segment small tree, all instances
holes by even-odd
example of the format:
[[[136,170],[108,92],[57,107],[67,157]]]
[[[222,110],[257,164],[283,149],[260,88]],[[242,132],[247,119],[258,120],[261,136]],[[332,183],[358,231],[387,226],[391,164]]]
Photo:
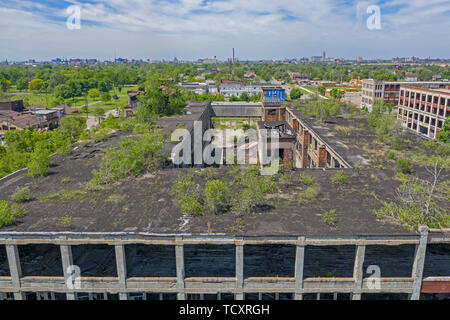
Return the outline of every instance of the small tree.
[[[396,170],[404,174],[411,174],[412,172],[412,165],[410,159],[404,158],[400,158],[402,159],[398,159],[396,165]]]
[[[94,116],[96,116],[98,120],[99,124],[101,119],[104,116],[105,112],[105,111],[102,107],[98,107],[94,109]]]
[[[86,119],[82,117],[76,116],[71,116],[69,117],[63,117],[60,121],[58,132],[60,132],[64,135],[68,137],[73,142],[77,141],[81,134],[84,130],[86,126]]]
[[[21,78],[16,81],[16,89],[21,90],[27,90],[28,88],[28,79],[26,78]]]
[[[330,91],[330,95],[334,98],[338,100],[342,99],[344,96],[344,92],[339,89],[335,88],[334,88]]]
[[[341,170],[340,170],[334,174],[330,179],[330,183],[334,185],[342,185],[347,184],[349,183],[347,175]]]
[[[0,228],[2,227],[11,225],[14,221],[15,219],[23,217],[26,213],[24,209],[22,208],[17,204],[10,204],[8,201],[0,200]]]
[[[46,149],[41,148],[36,148],[36,150],[31,154],[30,161],[28,165],[28,173],[27,175],[32,178],[41,177],[46,176],[48,172],[50,164],[49,156]]]
[[[0,227],[11,225],[13,223],[13,219],[11,211],[11,208],[8,202],[6,201],[0,201]]]
[[[401,185],[397,189],[395,202],[382,202],[383,206],[379,209],[372,212],[378,217],[376,218],[390,220],[403,226],[411,230],[417,230],[420,225],[425,225],[431,228],[450,228],[450,217],[447,207],[443,207],[448,199],[448,192],[445,191],[446,185],[440,182],[448,180],[448,173],[445,172],[444,167],[439,167],[439,159],[435,163],[424,168],[430,174],[430,179],[426,180],[422,180],[416,177],[410,177]]]
[[[41,90],[44,84],[44,80],[37,78],[36,78],[32,80],[31,81],[28,86],[28,89],[31,91],[36,90]]]
[[[290,93],[290,98],[291,100],[295,100],[300,99],[303,95],[302,91],[298,88],[293,88]]]
[[[450,143],[450,117],[447,117],[447,118],[444,123],[442,128],[438,135],[437,140],[443,143]]]
[[[326,87],[322,86],[318,88],[319,93],[323,96],[326,94]]]
[[[95,99],[99,97],[100,95],[100,93],[98,89],[94,88],[93,88],[88,91],[88,96],[93,99]]]
[[[231,202],[232,195],[231,191],[226,183],[220,180],[211,180],[206,183],[205,189],[206,201],[209,208],[215,213],[219,213],[227,211],[230,205],[230,200]]]
[[[105,102],[109,102],[111,99],[111,94],[110,96],[109,92],[103,92],[102,95],[102,101]]]

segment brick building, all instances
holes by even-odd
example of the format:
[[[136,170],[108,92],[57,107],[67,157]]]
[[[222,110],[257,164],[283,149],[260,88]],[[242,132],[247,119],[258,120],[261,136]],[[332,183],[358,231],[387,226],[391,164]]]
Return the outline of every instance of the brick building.
[[[450,82],[435,82],[431,81],[427,82],[414,82],[406,81],[402,82],[392,81],[379,81],[371,79],[364,79],[362,87],[362,96],[361,107],[367,107],[370,111],[373,106],[374,102],[378,99],[383,99],[387,103],[392,103],[397,107],[400,94],[400,86],[404,85],[427,89],[450,89]]]
[[[446,119],[450,114],[450,89],[429,89],[413,87],[413,86],[402,85],[400,88],[400,95],[398,107],[397,118],[401,120],[404,126],[424,136],[431,138],[436,138]]]

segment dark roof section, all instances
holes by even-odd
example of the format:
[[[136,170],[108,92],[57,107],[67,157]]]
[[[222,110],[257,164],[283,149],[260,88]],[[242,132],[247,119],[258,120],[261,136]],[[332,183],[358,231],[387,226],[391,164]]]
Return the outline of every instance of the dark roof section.
[[[325,123],[321,123],[316,119],[303,117],[300,111],[290,108],[288,108],[295,116],[302,120],[309,131],[313,131],[317,136],[318,134],[320,140],[339,155],[344,162],[348,163],[350,167],[354,167],[357,165],[366,166],[370,164],[370,155],[363,151],[358,144],[374,142],[375,137],[372,128],[367,128],[367,122],[365,119],[336,117],[328,119]],[[336,126],[345,127],[350,131],[350,135],[344,131],[336,130]]]
[[[107,190],[83,192],[83,187],[92,177],[92,172],[98,165],[102,151],[109,145],[117,145],[122,134],[115,134],[106,141],[80,146],[68,156],[64,157],[57,155],[53,157],[49,176],[32,180],[22,171],[0,181],[0,200],[8,200],[17,187],[29,186],[31,193],[31,200],[22,204],[28,213],[13,225],[2,228],[0,232],[133,232],[145,232],[157,234],[192,234],[197,235],[207,233],[209,221],[213,233],[231,235],[236,234],[250,236],[296,236],[300,235],[313,236],[404,235],[413,234],[402,228],[391,224],[379,222],[371,211],[380,205],[377,200],[360,191],[367,187],[368,177],[362,171],[346,170],[350,182],[347,186],[333,187],[328,183],[335,170],[313,170],[290,172],[291,176],[303,173],[312,176],[321,187],[318,200],[299,205],[298,194],[305,188],[298,183],[280,185],[280,191],[269,197],[267,206],[262,207],[253,213],[241,215],[239,221],[234,214],[215,215],[208,213],[203,216],[189,216],[184,214],[176,204],[169,192],[180,171],[185,173],[190,169],[179,169],[167,168],[156,174],[149,173],[134,179],[128,179],[110,186]],[[382,199],[391,199],[397,183],[392,178],[395,172],[379,170],[375,173],[382,180],[378,183],[370,182],[370,186]],[[339,229],[331,228],[321,220],[322,213],[336,208]],[[226,167],[213,169],[214,179],[228,181],[233,178],[227,173],[231,168]],[[72,222],[69,228],[62,227],[61,219],[68,214],[72,216]],[[203,185],[208,175],[195,175],[195,180]],[[56,195],[63,190],[71,197]],[[234,231],[238,222],[243,231]],[[68,178],[71,184],[64,184],[62,178]]]

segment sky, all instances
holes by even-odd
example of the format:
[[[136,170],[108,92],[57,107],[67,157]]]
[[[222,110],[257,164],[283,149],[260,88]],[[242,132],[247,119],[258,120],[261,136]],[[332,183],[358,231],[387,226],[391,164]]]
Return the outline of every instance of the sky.
[[[118,57],[153,60],[178,58],[184,60],[216,57],[221,60],[229,58],[234,47],[239,60],[279,59],[320,56],[324,50],[331,57],[353,59],[359,57],[389,59],[395,57],[450,58],[450,0],[390,0],[368,1],[338,0],[79,0],[0,0],[0,60],[19,61],[31,59],[46,60],[57,58],[96,58],[102,60]],[[67,9],[74,6],[80,9],[80,29],[73,28],[76,21]],[[377,6],[380,12],[379,19],[376,10],[369,10],[371,5]]]

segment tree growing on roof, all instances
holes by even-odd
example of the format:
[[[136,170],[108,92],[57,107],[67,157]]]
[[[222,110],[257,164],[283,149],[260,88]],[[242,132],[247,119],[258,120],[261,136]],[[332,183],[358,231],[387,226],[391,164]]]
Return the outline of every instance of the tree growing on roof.
[[[450,117],[447,117],[439,134],[437,138],[437,140],[443,143],[450,144]]]

